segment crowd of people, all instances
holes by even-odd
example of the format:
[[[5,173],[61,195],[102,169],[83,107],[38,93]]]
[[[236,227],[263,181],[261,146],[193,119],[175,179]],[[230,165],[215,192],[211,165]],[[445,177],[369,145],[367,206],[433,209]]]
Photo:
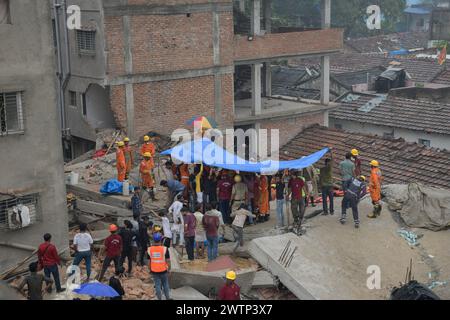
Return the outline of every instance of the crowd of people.
[[[369,190],[374,210],[368,213],[368,218],[376,218],[381,212],[381,192],[382,176],[379,162],[375,160],[370,161],[371,172],[368,185],[362,170],[362,162],[356,149],[351,150],[339,164],[341,185],[338,189],[335,183],[333,148],[329,150],[323,165],[318,170],[313,166],[300,170],[285,170],[272,176],[218,169],[201,164],[190,165],[186,164],[176,165],[169,159],[163,166],[167,179],[159,182],[161,186],[167,188],[167,204],[160,214],[160,219],[156,224],[143,214],[143,191],[149,193],[151,199],[155,200],[154,157],[156,149],[149,136],[145,136],[141,147],[140,186],[135,187],[131,202],[133,219],[125,220],[122,227],[111,223],[109,228],[110,234],[106,239],[99,256],[104,256],[103,263],[96,280],[102,281],[108,268],[114,262],[114,276],[108,281],[124,295],[117,276],[126,275],[131,276],[134,263],[143,266],[147,260],[155,285],[156,297],[161,300],[163,295],[170,300],[170,290],[168,276],[170,269],[170,247],[186,249],[188,261],[207,258],[209,262],[217,259],[219,242],[224,238],[226,224],[232,228],[236,244],[233,251],[244,245],[244,226],[265,222],[270,219],[270,204],[273,199],[276,205],[277,228],[290,227],[285,210],[290,205],[294,225],[301,227],[306,207],[321,202],[323,215],[335,214],[334,197],[339,192],[343,197],[339,222],[346,224],[346,211],[351,208],[356,229],[360,225],[358,204]],[[55,247],[51,242],[51,234],[44,234],[44,242],[38,248],[38,262],[30,265],[30,274],[21,285],[20,290],[27,284],[29,299],[42,299],[42,284],[46,282],[49,293],[54,282],[57,292],[62,292],[58,267],[61,263]],[[93,241],[86,224],[81,224],[73,240],[74,259],[71,265],[78,266],[83,260],[86,267],[86,282],[90,280]],[[117,164],[118,180],[123,181],[128,178],[133,166],[133,152],[129,144],[129,138],[117,143]],[[235,283],[236,275],[235,271],[227,271],[226,282],[219,293],[218,299],[240,299],[239,286]],[[44,276],[36,273],[44,269]],[[123,266],[127,260],[127,271]]]

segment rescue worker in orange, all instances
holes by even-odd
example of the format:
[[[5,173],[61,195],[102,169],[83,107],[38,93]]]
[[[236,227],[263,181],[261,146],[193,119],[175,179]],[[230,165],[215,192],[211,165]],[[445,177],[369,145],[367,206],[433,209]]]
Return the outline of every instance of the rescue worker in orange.
[[[155,201],[154,188],[154,180],[152,175],[153,163],[152,156],[150,152],[147,152],[143,154],[144,158],[141,162],[139,172],[140,170],[140,174],[142,182],[142,188],[149,192],[150,196],[153,201]]]
[[[125,144],[123,149],[126,163],[126,179],[130,178],[129,177],[129,175],[133,167],[134,159],[133,154],[133,150],[129,143],[130,143],[130,139],[127,137],[125,138],[124,139],[124,144]]]
[[[380,215],[382,209],[381,202],[381,186],[383,179],[381,171],[379,167],[379,162],[375,160],[370,161],[371,168],[371,172],[369,186],[369,190],[374,208],[373,212],[368,215],[369,218],[375,218]]]
[[[116,155],[116,165],[118,177],[117,180],[121,182],[123,182],[126,178],[126,162],[124,152],[124,147],[125,145],[123,141],[119,141],[117,144]]]
[[[262,220],[263,221],[267,221],[269,216],[270,207],[269,206],[269,186],[268,177],[264,175],[262,175],[260,179],[259,188],[259,195],[260,193],[259,202],[259,213]]]
[[[143,157],[145,153],[150,152],[150,153],[152,157],[151,161],[152,163],[152,171],[154,167],[154,162],[153,157],[154,157],[156,152],[156,148],[153,142],[151,141],[150,137],[146,135],[145,137],[144,135],[144,143],[141,147],[141,154]]]
[[[162,235],[158,232],[153,235],[154,242],[152,246],[148,248],[148,254],[150,258],[149,266],[154,280],[156,295],[159,300],[162,300],[162,295],[161,288],[163,288],[166,299],[170,301],[170,289],[169,284],[168,273],[170,270],[170,256],[168,248],[162,245]]]
[[[185,189],[183,195],[184,199],[189,199],[189,176],[190,176],[188,164],[181,164],[179,167],[180,181],[185,187]]]

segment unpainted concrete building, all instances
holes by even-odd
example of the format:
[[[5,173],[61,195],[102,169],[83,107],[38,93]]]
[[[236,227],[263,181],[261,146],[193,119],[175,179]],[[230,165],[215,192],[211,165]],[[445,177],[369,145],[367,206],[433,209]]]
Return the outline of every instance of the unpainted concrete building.
[[[81,9],[82,30],[68,30],[70,53],[70,79],[67,87],[66,102],[67,125],[75,143],[85,140],[95,141],[94,131],[107,126],[123,129],[131,138],[136,138],[150,131],[167,134],[178,128],[189,128],[185,122],[195,116],[209,116],[217,122],[220,128],[261,128],[277,126],[282,131],[280,136],[292,137],[312,122],[327,125],[327,111],[329,107],[329,55],[343,50],[343,30],[330,28],[331,12],[331,0],[322,0],[322,24],[316,29],[288,32],[272,32],[272,5],[270,0],[168,0],[70,0],[67,5],[77,4]],[[288,99],[271,97],[271,63],[295,57],[321,57],[323,75],[320,81],[322,90],[321,101],[309,102],[296,102]],[[234,101],[234,72],[237,65],[249,65],[252,69],[252,98],[244,101]],[[239,34],[234,28],[234,17],[242,11],[249,17],[250,29],[247,34]],[[73,156],[79,154],[85,148],[74,146]]]
[[[64,180],[63,159],[61,148],[60,116],[56,101],[55,71],[55,58],[53,46],[51,18],[51,8],[50,3],[32,0],[19,0],[9,1],[1,0],[0,5],[0,38],[2,42],[0,53],[0,145],[0,251],[0,272],[26,257],[43,241],[42,236],[49,231],[58,249],[62,250],[68,247],[68,220]]]

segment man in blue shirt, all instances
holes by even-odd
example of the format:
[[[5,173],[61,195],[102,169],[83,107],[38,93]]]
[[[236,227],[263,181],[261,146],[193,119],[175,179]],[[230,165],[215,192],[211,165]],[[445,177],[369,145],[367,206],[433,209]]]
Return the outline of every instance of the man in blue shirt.
[[[169,188],[168,189],[169,193],[168,197],[168,201],[166,205],[167,209],[172,204],[174,199],[177,194],[182,193],[183,193],[185,189],[185,185],[183,185],[180,181],[176,180],[171,180],[165,181],[167,180],[162,180],[160,183],[161,186]]]
[[[143,209],[142,203],[141,200],[140,187],[135,187],[134,190],[134,194],[131,200],[131,206],[133,214],[133,218],[137,220],[138,220],[142,213]]]
[[[358,206],[360,199],[364,197],[367,192],[367,187],[365,183],[365,176],[360,176],[357,178],[352,178],[352,179],[345,192],[344,198],[342,202],[342,215],[340,220],[341,224],[345,224],[346,220],[346,211],[348,207],[352,208],[353,217],[355,225],[355,228],[359,228],[359,217]]]

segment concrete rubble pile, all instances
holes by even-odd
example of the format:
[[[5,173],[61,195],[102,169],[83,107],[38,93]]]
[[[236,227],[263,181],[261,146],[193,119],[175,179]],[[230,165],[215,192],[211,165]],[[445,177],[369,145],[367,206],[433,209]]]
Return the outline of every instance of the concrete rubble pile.
[[[408,185],[387,185],[383,187],[383,193],[390,210],[397,212],[408,227],[428,229],[434,231],[444,230],[450,227],[450,194],[447,190],[426,186],[416,183],[412,183]]]

